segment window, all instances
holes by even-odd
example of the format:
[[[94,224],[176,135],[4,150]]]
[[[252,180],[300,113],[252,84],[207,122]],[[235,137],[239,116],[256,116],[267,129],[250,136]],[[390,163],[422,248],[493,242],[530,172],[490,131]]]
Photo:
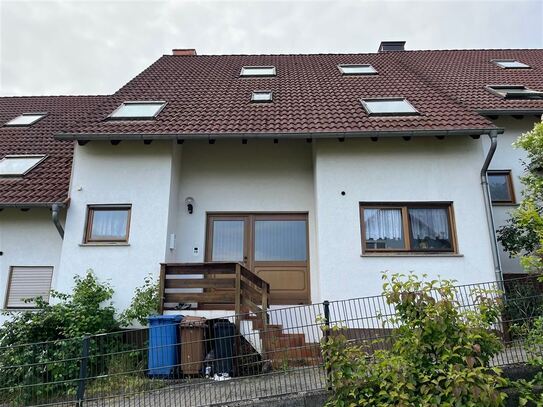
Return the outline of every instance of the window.
[[[255,220],[255,261],[307,261],[307,228],[305,220]]]
[[[131,210],[131,205],[92,205],[88,207],[87,222],[84,239],[84,243],[120,243],[128,241]]]
[[[121,104],[109,117],[111,119],[151,119],[156,117],[162,110],[167,103],[163,101],[128,101]]]
[[[252,94],[251,101],[254,102],[271,102],[273,97],[271,91],[254,91]]]
[[[488,178],[489,186],[491,197],[493,203],[504,204],[514,204],[515,200],[512,180],[511,171],[507,170],[502,171],[488,171]]]
[[[448,204],[361,204],[361,211],[363,246],[363,252],[456,252],[452,223],[452,206]]]
[[[11,177],[22,176],[26,174],[40,163],[45,159],[45,155],[8,155],[3,158],[0,162],[0,177]]]
[[[276,76],[276,70],[275,66],[248,66],[246,67],[242,67],[241,71],[240,76]]]
[[[31,266],[27,267],[19,266],[11,266],[10,271],[5,304],[5,308],[11,309],[34,308],[36,302],[26,300],[42,297],[44,301],[48,302],[51,285],[53,271],[53,267],[39,267]]]
[[[495,59],[491,61],[500,67],[506,69],[523,69],[530,68],[530,66],[519,61],[512,59]]]
[[[347,76],[352,75],[373,75],[378,74],[374,67],[368,64],[354,65],[356,64],[343,64],[337,66],[342,74]]]
[[[35,123],[40,120],[48,114],[46,113],[23,113],[23,114],[11,120],[4,125],[9,126],[29,126]]]
[[[539,99],[543,98],[543,92],[538,91],[527,88],[521,85],[491,85],[486,88],[496,94],[504,98],[509,99]]]
[[[417,115],[418,111],[404,98],[382,98],[380,99],[361,99],[362,104],[367,113],[371,116],[375,115],[384,116],[393,115],[391,116],[402,115]]]

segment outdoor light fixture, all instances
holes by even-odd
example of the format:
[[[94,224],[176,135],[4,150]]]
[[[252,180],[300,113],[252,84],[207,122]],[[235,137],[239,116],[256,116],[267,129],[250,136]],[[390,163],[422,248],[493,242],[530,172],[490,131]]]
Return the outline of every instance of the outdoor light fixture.
[[[188,197],[185,199],[185,203],[187,206],[187,210],[189,214],[192,214],[194,210],[194,200],[192,197]]]

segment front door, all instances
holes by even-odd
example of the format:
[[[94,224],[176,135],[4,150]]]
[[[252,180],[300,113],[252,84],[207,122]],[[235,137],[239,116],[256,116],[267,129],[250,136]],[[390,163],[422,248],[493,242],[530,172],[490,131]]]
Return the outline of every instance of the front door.
[[[261,214],[208,214],[207,232],[206,261],[227,262],[240,262],[269,283],[271,288],[270,304],[305,304],[310,302],[309,277],[308,233],[307,214]]]

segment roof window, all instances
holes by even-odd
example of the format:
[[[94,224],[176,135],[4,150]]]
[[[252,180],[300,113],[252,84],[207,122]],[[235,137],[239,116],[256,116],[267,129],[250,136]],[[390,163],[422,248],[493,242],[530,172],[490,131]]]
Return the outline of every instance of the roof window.
[[[254,102],[260,103],[267,102],[272,102],[273,96],[272,92],[270,91],[253,91],[251,98],[251,101]]]
[[[511,59],[495,59],[490,62],[492,62],[502,68],[507,69],[523,69],[530,68],[530,66],[521,62],[517,60]]]
[[[378,74],[374,67],[368,64],[342,64],[337,66],[342,74],[347,76],[352,75],[373,75]]]
[[[4,125],[8,126],[28,126],[32,125],[47,115],[47,113],[24,113],[19,116],[9,121]]]
[[[240,76],[276,76],[276,70],[275,66],[244,66],[241,70]]]
[[[420,113],[404,98],[375,98],[371,99],[361,99],[362,104],[367,113],[371,116],[388,116],[411,115],[416,115]]]
[[[543,92],[538,91],[527,88],[522,85],[488,85],[487,89],[496,94],[506,99],[543,99]]]
[[[45,155],[6,155],[0,162],[0,177],[11,177],[22,176],[26,174],[40,163],[45,159]]]
[[[166,104],[164,101],[128,101],[123,103],[108,117],[111,119],[127,119],[131,120],[146,119],[153,119],[160,113]]]

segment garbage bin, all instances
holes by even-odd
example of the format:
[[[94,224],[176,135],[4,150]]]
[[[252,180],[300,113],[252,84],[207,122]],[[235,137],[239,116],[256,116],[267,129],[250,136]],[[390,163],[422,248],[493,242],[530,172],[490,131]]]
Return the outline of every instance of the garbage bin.
[[[172,375],[178,362],[178,355],[177,351],[178,347],[178,324],[183,319],[183,315],[156,315],[148,318],[149,326],[149,338],[148,361],[149,376],[154,376],[167,377]]]
[[[218,321],[213,325],[215,362],[214,367],[214,372],[218,374],[228,373],[229,375],[233,375],[233,363],[235,339],[235,325],[227,321]]]
[[[181,357],[181,370],[184,375],[195,375],[201,373],[202,369],[202,364],[205,357],[205,331],[207,327],[205,318],[199,317],[186,316],[179,325],[180,333],[180,341],[181,347],[180,351]]]

